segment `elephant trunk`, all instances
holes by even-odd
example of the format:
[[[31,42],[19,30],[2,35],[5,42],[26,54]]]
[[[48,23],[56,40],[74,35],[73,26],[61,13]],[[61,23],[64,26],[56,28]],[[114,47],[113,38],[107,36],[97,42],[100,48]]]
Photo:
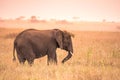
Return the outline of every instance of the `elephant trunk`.
[[[68,54],[62,61],[62,63],[66,62],[68,60],[72,57],[73,51],[72,41],[68,48]]]
[[[66,62],[68,60],[72,57],[72,52],[70,51],[68,51],[68,55],[62,60],[62,63]]]

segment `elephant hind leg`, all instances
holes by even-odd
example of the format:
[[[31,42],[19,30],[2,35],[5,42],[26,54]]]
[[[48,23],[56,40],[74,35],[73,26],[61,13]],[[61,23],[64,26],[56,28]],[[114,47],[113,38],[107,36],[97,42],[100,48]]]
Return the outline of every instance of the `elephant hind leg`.
[[[33,62],[34,64],[34,59],[27,59],[29,65],[32,66]]]
[[[20,54],[17,54],[18,59],[20,64],[24,64],[26,60],[27,59],[23,58]]]
[[[26,60],[25,58],[20,51],[21,50],[17,48],[16,50],[17,52],[17,57],[19,61],[20,64],[24,64]]]
[[[33,62],[34,64],[35,54],[33,53],[29,53],[29,56],[28,54],[26,59],[27,59],[29,65],[32,66]]]

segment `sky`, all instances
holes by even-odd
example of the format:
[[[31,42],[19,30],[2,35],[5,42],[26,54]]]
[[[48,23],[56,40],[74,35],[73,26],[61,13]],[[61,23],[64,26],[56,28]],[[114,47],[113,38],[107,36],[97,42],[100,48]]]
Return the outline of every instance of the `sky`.
[[[109,21],[120,21],[120,0],[0,0],[0,18],[16,18],[20,16],[25,16],[26,18],[30,18],[32,16],[36,16],[40,19],[44,19],[48,20],[53,19],[57,19],[64,20],[62,19],[71,20],[78,20],[95,21],[103,21],[101,20],[105,19]]]

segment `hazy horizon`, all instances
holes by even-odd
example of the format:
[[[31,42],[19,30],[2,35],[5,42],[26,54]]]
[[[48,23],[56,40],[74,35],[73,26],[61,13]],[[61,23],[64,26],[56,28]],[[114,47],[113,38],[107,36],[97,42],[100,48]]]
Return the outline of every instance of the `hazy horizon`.
[[[0,0],[0,16],[1,18],[14,19],[20,16],[26,16],[24,17],[28,18],[32,16],[36,16],[40,19],[50,20],[51,19],[61,20],[65,20],[72,21],[70,20],[87,21],[102,21],[104,19],[108,21],[113,21],[120,22],[120,4],[119,6],[120,0]]]

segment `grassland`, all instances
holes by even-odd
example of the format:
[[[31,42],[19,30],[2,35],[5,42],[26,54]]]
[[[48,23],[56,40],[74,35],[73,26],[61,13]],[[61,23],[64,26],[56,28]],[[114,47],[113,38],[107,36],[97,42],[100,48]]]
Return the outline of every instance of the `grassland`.
[[[66,52],[60,49],[57,49],[58,61],[58,65],[53,65],[47,66],[47,57],[36,59],[34,64],[32,67],[28,66],[27,61],[25,65],[20,65],[17,59],[16,63],[12,61],[13,45],[13,41],[16,35],[24,29],[10,29],[0,28],[0,80],[120,80],[120,32],[98,32],[78,31],[70,31],[75,34],[75,38],[73,38],[74,54],[72,58],[67,62],[63,65],[62,63],[61,65],[61,60],[67,55]]]

